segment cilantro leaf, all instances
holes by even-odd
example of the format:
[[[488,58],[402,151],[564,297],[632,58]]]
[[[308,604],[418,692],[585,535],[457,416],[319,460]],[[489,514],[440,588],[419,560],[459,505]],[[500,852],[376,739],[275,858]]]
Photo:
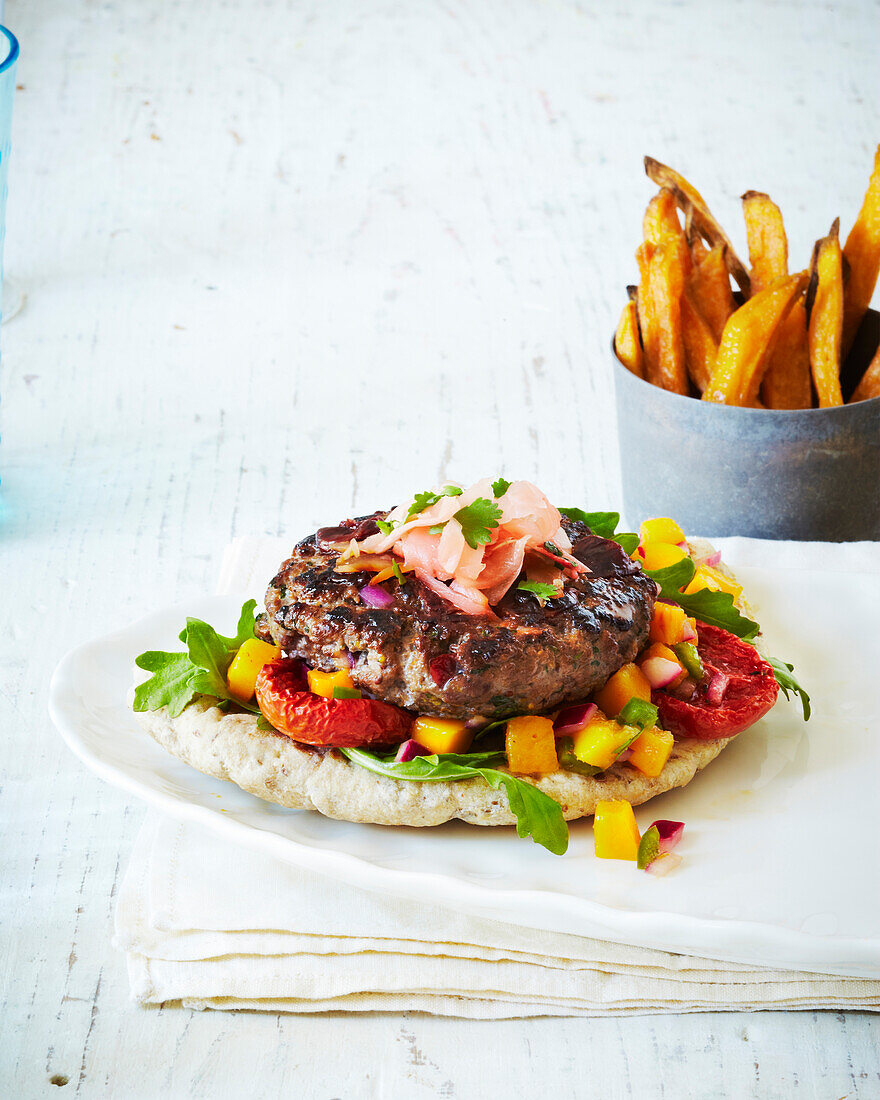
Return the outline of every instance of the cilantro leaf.
[[[686,557],[672,565],[656,570],[644,570],[660,587],[660,596],[679,605],[690,615],[702,622],[722,628],[747,641],[752,642],[760,631],[759,625],[746,617],[736,608],[731,594],[706,589],[687,595],[680,590],[689,584],[695,573],[694,561]]]
[[[171,717],[177,717],[197,693],[191,682],[194,668],[187,654],[158,651],[148,651],[136,657],[136,666],[155,674],[135,689],[133,709],[138,712],[157,710],[167,706]]]
[[[542,601],[556,597],[558,593],[556,586],[546,583],[541,582],[523,581],[516,586],[518,590],[529,592],[537,596]]]
[[[497,528],[501,519],[502,511],[498,505],[488,499],[480,497],[455,513],[454,517],[461,525],[465,541],[473,549],[491,542],[491,529]]]
[[[394,523],[376,519],[376,523],[379,530],[383,535],[388,535],[394,530]]]
[[[432,535],[440,534],[444,531],[445,524],[438,524],[430,527],[428,533]]]
[[[445,485],[438,494],[432,491],[427,491],[415,494],[413,502],[410,506],[407,515],[407,519],[419,514],[426,509],[436,503],[444,496],[453,497],[462,495],[463,491],[460,487],[453,485]]]
[[[500,476],[497,480],[492,483],[492,490],[495,498],[497,499],[503,496],[507,491],[512,483]]]
[[[568,848],[568,829],[559,803],[530,783],[487,765],[504,762],[504,753],[445,754],[419,757],[407,762],[396,763],[391,756],[381,757],[365,750],[344,748],[340,750],[351,762],[388,778],[421,782],[451,782],[480,777],[495,790],[505,789],[510,809],[517,820],[516,829],[519,837],[532,836],[533,840],[554,854],[563,855]]]
[[[791,693],[799,695],[802,707],[804,721],[808,721],[811,715],[811,709],[810,696],[799,683],[794,674],[794,665],[771,657],[766,659],[773,669],[776,680],[788,700]]]
[[[632,555],[639,543],[639,536],[631,532],[616,533],[616,528],[620,519],[619,512],[594,512],[590,513],[578,508],[560,508],[560,513],[568,519],[586,524],[595,535],[618,543],[628,556]]]

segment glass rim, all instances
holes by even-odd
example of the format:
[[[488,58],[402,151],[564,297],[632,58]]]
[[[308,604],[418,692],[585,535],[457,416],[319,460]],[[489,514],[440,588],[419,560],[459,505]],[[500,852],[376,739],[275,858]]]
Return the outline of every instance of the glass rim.
[[[9,29],[0,24],[0,32],[5,35],[9,43],[9,52],[7,56],[0,66],[0,76],[12,66],[19,56],[19,43],[17,38]]]

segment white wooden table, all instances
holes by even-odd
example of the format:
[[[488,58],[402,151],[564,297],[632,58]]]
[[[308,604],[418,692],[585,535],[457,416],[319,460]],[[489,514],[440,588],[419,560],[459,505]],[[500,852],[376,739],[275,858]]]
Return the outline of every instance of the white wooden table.
[[[230,0],[222,5],[136,0],[7,4],[6,20],[23,42],[8,213],[7,270],[27,293],[26,309],[3,330],[0,520],[3,893],[3,993],[0,1095],[111,1097],[584,1097],[878,1097],[877,1018],[818,1013],[476,1023],[412,1016],[306,1018],[138,1009],[129,1002],[122,958],[109,945],[114,897],[144,808],[86,773],[50,727],[44,707],[49,673],[66,648],[159,606],[212,588],[224,544],[237,533],[300,533],[449,475],[468,480],[487,473],[531,477],[566,501],[613,506],[619,490],[607,343],[629,280],[648,186],[640,170],[644,152],[681,167],[709,197],[724,222],[738,226],[738,194],[765,188],[782,204],[798,262],[838,213],[847,227],[861,202],[878,127],[877,3],[636,1],[632,3],[375,0],[330,3]]]

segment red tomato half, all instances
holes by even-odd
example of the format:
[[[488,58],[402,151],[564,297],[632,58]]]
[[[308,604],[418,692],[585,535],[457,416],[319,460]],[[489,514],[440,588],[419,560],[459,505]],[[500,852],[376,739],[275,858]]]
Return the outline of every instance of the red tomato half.
[[[406,712],[392,705],[369,699],[325,699],[304,689],[300,662],[285,658],[279,658],[263,666],[256,681],[256,698],[261,710],[270,723],[279,731],[305,744],[351,748],[379,744],[390,744],[407,740],[413,718]]]
[[[662,725],[677,736],[708,740],[726,738],[744,731],[770,710],[775,703],[779,689],[772,669],[761,657],[756,649],[723,629],[698,622],[698,650],[707,676],[687,702],[664,690],[652,691],[652,701],[658,708]],[[712,676],[716,672],[727,674],[729,681],[720,703],[714,706],[707,698],[707,688]]]

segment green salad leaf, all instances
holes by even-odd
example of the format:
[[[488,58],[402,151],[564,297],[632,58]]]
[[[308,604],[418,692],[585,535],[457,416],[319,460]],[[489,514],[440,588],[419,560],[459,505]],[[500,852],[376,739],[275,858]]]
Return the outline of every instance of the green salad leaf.
[[[499,526],[502,510],[496,503],[485,498],[480,497],[455,513],[454,518],[460,523],[465,540],[473,550],[492,541],[491,530]]]
[[[773,669],[776,679],[787,700],[792,693],[799,696],[802,707],[804,721],[808,721],[811,715],[811,707],[810,696],[799,683],[794,674],[794,665],[771,657],[766,659]]]
[[[517,584],[517,589],[534,594],[539,600],[544,601],[555,597],[559,594],[556,586],[542,582],[524,581]]]
[[[226,681],[226,673],[234,655],[243,643],[254,636],[256,600],[249,600],[243,605],[234,637],[219,635],[208,623],[190,617],[179,638],[186,644],[187,652],[147,651],[136,658],[136,666],[154,674],[134,690],[134,710],[140,712],[157,710],[167,706],[171,717],[177,717],[198,694],[211,695],[226,703],[233,702],[239,707],[257,715],[261,714],[257,706],[242,702],[230,693]]]
[[[560,513],[567,518],[586,524],[595,535],[618,543],[627,555],[632,555],[639,543],[639,536],[632,532],[616,532],[620,517],[618,512],[587,512],[578,508],[559,508]]]
[[[568,828],[559,805],[554,799],[526,781],[489,766],[495,763],[502,763],[506,758],[503,752],[460,754],[443,754],[417,757],[408,762],[395,762],[392,756],[382,757],[362,749],[340,749],[351,762],[388,778],[420,782],[457,781],[480,777],[494,789],[504,788],[511,811],[517,819],[517,834],[522,838],[530,835],[534,841],[554,854],[563,855],[568,848]]]
[[[689,615],[705,623],[722,628],[746,641],[752,642],[760,631],[759,625],[746,617],[736,608],[731,594],[705,589],[688,595],[681,591],[693,579],[696,569],[694,562],[687,556],[672,565],[656,570],[643,570],[660,586],[660,597],[679,605]]]

